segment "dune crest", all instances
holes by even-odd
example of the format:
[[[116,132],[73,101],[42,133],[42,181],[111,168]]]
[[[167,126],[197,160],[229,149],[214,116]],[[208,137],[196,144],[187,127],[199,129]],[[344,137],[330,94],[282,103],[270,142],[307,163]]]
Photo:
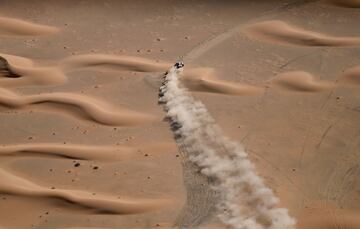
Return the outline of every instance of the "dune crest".
[[[118,110],[103,102],[87,96],[71,93],[47,93],[35,95],[19,95],[9,90],[0,87],[0,105],[15,109],[26,108],[41,104],[44,111],[50,112],[54,109],[63,114],[71,114],[80,119],[89,120],[106,125],[123,125],[128,126],[153,122],[157,120],[154,116],[149,115],[127,110],[126,109]]]
[[[186,69],[182,77],[182,80],[185,86],[191,90],[194,91],[223,94],[232,95],[244,96],[257,95],[264,93],[264,88],[259,86],[244,85],[239,83],[229,82],[223,81],[216,78],[214,70],[211,68],[193,68],[188,70]]]
[[[166,71],[171,64],[167,63],[162,63],[151,60],[144,58],[129,56],[125,56],[102,54],[86,54],[82,55],[72,56],[62,60],[60,64],[61,68],[65,71],[70,71],[85,68],[111,68],[117,70],[129,71],[142,72],[161,72]]]
[[[151,211],[164,207],[170,203],[170,200],[163,199],[153,200],[145,199],[143,200],[119,199],[115,197],[100,194],[95,196],[90,192],[77,190],[57,189],[44,187],[4,170],[0,168],[0,178],[2,181],[0,185],[0,193],[3,193],[12,195],[25,196],[37,198],[46,198],[56,200],[61,200],[72,204],[94,213],[117,214],[133,214]]]
[[[108,162],[125,160],[137,158],[140,156],[137,152],[149,152],[157,154],[167,152],[172,149],[176,149],[174,144],[167,143],[152,145],[146,145],[138,147],[114,146],[97,146],[69,144],[47,143],[36,143],[34,144],[29,144],[7,145],[0,146],[0,156],[9,156],[32,155],[42,156],[49,157],[54,157],[74,159],[81,160],[90,160]],[[144,156],[141,154],[142,158]]]
[[[54,67],[35,67],[33,61],[27,58],[5,54],[0,54],[0,86],[7,87],[14,87],[30,85],[56,85],[63,84],[67,82],[67,78],[58,68]]]
[[[328,90],[334,87],[334,84],[330,82],[326,81],[316,81],[312,75],[306,72],[300,71],[294,71],[290,72],[287,72],[280,74],[274,79],[272,81],[273,84],[282,88],[293,91],[308,92],[318,92],[326,90]]]
[[[345,82],[346,83],[358,85],[360,85],[360,65],[359,65],[346,70],[341,77],[341,80]]]
[[[57,33],[60,29],[50,26],[42,25],[29,22],[23,20],[5,17],[0,17],[0,35],[13,36],[32,36],[45,35],[49,35]]]
[[[282,21],[276,20],[271,20],[257,23],[249,26],[245,29],[245,33],[249,36],[259,40],[273,43],[282,44],[292,45],[307,46],[360,46],[360,37],[337,37],[307,30],[300,28]]]

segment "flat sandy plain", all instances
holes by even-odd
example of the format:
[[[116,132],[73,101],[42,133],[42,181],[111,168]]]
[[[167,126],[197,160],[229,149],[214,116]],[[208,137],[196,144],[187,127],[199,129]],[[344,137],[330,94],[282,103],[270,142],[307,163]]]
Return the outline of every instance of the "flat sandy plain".
[[[1,0],[0,15],[0,145],[0,228],[8,229],[163,228],[226,228],[216,217],[216,197],[209,187],[210,180],[200,174],[179,151],[162,107],[158,105],[158,91],[163,74],[176,60],[183,59],[186,65],[182,81],[196,99],[203,103],[227,136],[243,145],[267,185],[273,189],[281,203],[298,222],[297,228],[305,229],[360,228],[360,4],[359,0],[307,1],[274,0],[264,1],[147,1],[143,0],[73,1],[60,0],[40,1]]]

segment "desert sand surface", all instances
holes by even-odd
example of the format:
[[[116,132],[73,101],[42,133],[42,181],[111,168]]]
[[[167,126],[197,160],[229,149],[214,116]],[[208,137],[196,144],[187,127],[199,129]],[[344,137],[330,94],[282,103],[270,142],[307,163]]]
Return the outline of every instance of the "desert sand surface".
[[[44,1],[2,0],[0,10],[0,229],[75,229],[162,228],[307,229],[360,228],[360,2],[356,0],[184,1],[109,0],[105,1],[86,0],[82,1],[56,0]],[[179,70],[172,67],[180,59],[186,66]]]

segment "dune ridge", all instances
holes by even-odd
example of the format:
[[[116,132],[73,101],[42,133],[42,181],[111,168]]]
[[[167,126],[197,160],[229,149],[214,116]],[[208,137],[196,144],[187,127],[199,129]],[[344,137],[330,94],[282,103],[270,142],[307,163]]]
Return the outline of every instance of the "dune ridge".
[[[59,30],[59,29],[55,27],[28,22],[23,20],[6,17],[0,17],[0,35],[13,36],[30,36],[49,35],[54,34],[60,31]]]
[[[139,157],[138,152],[149,152],[159,154],[175,149],[176,145],[168,143],[146,144],[142,146],[138,147],[124,146],[106,146],[70,144],[48,143],[35,143],[33,144],[26,144],[6,145],[0,146],[0,156],[36,155],[42,156],[66,158],[72,159],[83,160],[88,160],[108,162],[126,160],[133,158]]]
[[[333,82],[325,81],[315,80],[313,75],[307,72],[301,71],[290,71],[292,72],[288,72],[282,73],[275,77],[271,82],[275,85],[280,87],[291,91],[310,92],[318,92],[332,89],[335,86]]]
[[[103,102],[87,96],[71,93],[46,93],[35,95],[19,95],[9,90],[0,87],[0,105],[10,108],[16,109],[27,108],[38,104],[45,105],[44,110],[50,112],[54,106],[60,110],[63,114],[70,114],[84,120],[89,120],[106,125],[134,125],[154,122],[158,119],[153,116],[136,112],[123,109],[119,110],[113,108],[109,105]]]
[[[307,30],[303,29],[282,21],[278,20],[271,20],[257,23],[247,26],[244,31],[248,36],[259,40],[273,43],[282,44],[304,46],[360,46],[360,37],[337,37]]]
[[[0,193],[38,198],[47,198],[55,200],[60,200],[74,205],[83,209],[94,213],[109,214],[135,214],[144,212],[153,211],[168,205],[171,201],[166,199],[139,199],[135,200],[127,199],[120,199],[111,196],[99,194],[94,196],[91,192],[76,190],[46,188],[9,172],[3,169],[0,169],[0,177],[2,181],[0,185]]]

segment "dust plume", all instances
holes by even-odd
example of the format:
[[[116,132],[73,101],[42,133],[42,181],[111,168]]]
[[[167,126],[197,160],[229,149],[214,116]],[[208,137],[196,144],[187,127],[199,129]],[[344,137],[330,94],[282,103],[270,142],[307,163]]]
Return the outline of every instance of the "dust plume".
[[[202,103],[193,99],[186,88],[180,86],[179,77],[182,70],[172,67],[165,76],[163,85],[160,89],[160,103],[165,103],[165,108],[168,117],[171,121],[171,126],[178,144],[183,150],[187,152],[191,161],[201,168],[201,172],[214,180],[212,187],[220,194],[220,200],[217,206],[219,218],[227,225],[239,229],[289,229],[295,227],[295,220],[289,216],[287,209],[277,207],[278,201],[271,189],[265,186],[264,182],[257,174],[253,165],[248,158],[244,150],[236,143],[231,141],[224,136],[219,128]]]

